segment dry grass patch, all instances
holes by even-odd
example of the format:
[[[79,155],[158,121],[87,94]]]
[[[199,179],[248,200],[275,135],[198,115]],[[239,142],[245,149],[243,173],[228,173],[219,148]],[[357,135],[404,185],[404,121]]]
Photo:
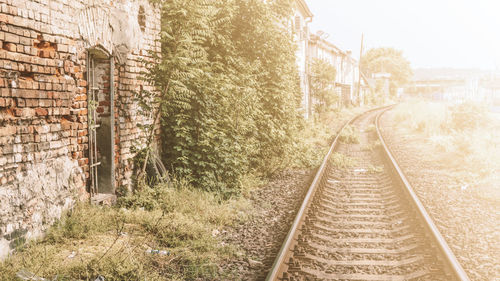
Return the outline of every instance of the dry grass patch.
[[[0,265],[0,280],[16,280],[16,274],[23,271],[32,273],[42,278],[62,280],[94,280],[101,275],[106,280],[217,280],[223,277],[218,266],[221,262],[234,256],[236,248],[230,245],[225,245],[218,239],[219,232],[223,227],[246,221],[251,211],[249,204],[244,198],[224,201],[213,194],[193,189],[183,181],[175,181],[174,187],[160,186],[153,188],[146,188],[134,195],[122,198],[117,206],[112,208],[92,206],[84,204],[77,206],[52,227],[44,239],[28,243],[18,249],[17,253]],[[151,249],[165,251],[160,254],[148,253]]]

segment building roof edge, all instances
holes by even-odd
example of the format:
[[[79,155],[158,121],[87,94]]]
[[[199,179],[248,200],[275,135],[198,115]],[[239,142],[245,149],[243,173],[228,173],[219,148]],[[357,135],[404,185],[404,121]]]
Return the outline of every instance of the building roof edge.
[[[311,18],[314,16],[312,12],[308,6],[305,0],[296,0],[296,1],[299,5],[300,8],[305,12],[306,16],[306,17]]]

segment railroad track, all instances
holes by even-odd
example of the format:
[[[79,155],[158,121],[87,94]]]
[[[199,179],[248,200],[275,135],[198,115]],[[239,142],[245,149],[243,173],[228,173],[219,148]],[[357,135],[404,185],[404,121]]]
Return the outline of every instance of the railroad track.
[[[379,116],[389,108],[380,108],[361,115],[350,121],[342,130],[353,129],[359,141],[340,141],[339,135],[335,140],[308,192],[290,231],[266,280],[298,281],[304,280],[468,280],[467,276],[449,248],[417,197],[386,146],[378,126]]]

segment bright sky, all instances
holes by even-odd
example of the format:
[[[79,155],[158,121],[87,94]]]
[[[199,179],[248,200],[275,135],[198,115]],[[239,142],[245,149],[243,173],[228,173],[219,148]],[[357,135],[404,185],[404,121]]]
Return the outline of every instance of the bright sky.
[[[353,55],[358,59],[361,40],[361,34],[365,33],[365,48],[386,46],[401,49],[414,67],[444,67],[467,68],[500,69],[500,0],[343,0],[305,0],[315,16],[311,25],[312,31],[323,30],[329,34],[329,40],[344,49],[353,51]]]

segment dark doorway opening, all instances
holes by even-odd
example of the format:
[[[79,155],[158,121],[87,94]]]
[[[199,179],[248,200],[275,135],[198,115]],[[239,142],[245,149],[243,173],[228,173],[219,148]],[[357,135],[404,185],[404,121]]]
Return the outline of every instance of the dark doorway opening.
[[[87,68],[88,96],[89,160],[90,174],[90,192],[91,196],[98,194],[115,194],[114,179],[114,167],[113,163],[114,155],[114,133],[114,121],[113,114],[114,110],[113,101],[113,58],[100,49],[93,49],[88,52]]]

